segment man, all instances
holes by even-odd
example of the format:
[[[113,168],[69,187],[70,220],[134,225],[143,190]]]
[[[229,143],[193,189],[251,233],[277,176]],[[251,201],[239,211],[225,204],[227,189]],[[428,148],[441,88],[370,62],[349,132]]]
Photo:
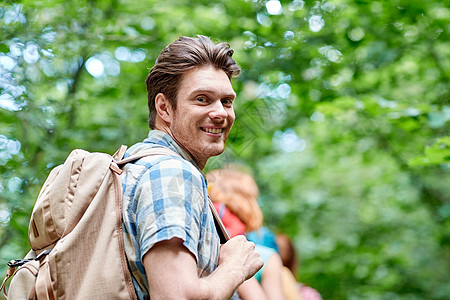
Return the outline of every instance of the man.
[[[227,43],[215,44],[207,37],[199,36],[195,38],[182,37],[167,46],[161,53],[146,80],[148,94],[149,120],[150,131],[147,139],[133,146],[126,152],[130,155],[154,147],[168,148],[179,155],[156,155],[147,157],[127,166],[123,183],[123,207],[125,247],[135,289],[139,299],[222,299],[231,298],[235,290],[261,268],[263,263],[254,249],[254,244],[247,241],[244,236],[233,238],[221,246],[208,203],[206,181],[201,171],[210,157],[221,154],[235,118],[233,103],[236,96],[230,81],[231,77],[239,75],[240,69],[232,57],[233,52]]]

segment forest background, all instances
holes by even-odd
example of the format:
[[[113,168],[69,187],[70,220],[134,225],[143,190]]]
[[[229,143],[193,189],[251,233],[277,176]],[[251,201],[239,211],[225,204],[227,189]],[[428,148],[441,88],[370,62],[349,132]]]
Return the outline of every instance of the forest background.
[[[432,0],[352,1],[346,0],[300,1],[271,1],[107,0],[24,0],[1,2],[0,13],[0,273],[5,274],[7,260],[22,257],[28,250],[27,232],[30,213],[40,188],[51,169],[64,161],[69,152],[75,148],[112,153],[122,144],[131,145],[145,138],[147,131],[147,100],[144,79],[162,48],[180,36],[206,35],[230,43],[244,72],[232,82],[238,95],[235,107],[237,117],[224,154],[209,161],[206,171],[231,163],[240,163],[251,169],[260,187],[260,202],[266,225],[274,231],[287,233],[294,240],[301,262],[298,275],[301,281],[319,290],[324,299],[450,299],[450,139],[449,135],[450,55],[450,6],[448,1]]]

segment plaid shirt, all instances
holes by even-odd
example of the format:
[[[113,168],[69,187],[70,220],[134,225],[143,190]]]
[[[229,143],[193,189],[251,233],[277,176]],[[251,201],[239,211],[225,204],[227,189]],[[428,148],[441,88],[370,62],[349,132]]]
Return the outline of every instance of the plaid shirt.
[[[136,144],[128,149],[126,156],[154,147],[167,147],[176,152],[184,158],[174,156],[156,155],[146,157],[126,166],[122,183],[123,187],[123,219],[125,250],[138,299],[149,299],[148,282],[144,267],[142,263],[142,258],[156,243],[176,237],[183,240],[183,244],[196,258],[199,277],[208,276],[217,266],[220,243],[215,227],[213,217],[209,209],[207,197],[207,186],[203,174],[191,157],[166,133],[156,130],[152,130],[144,141]]]

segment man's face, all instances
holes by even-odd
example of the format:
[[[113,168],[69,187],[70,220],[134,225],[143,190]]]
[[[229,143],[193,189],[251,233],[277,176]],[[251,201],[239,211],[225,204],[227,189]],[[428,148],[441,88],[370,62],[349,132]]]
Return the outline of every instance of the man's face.
[[[224,147],[235,118],[233,103],[236,95],[232,87],[230,80],[224,71],[211,66],[205,66],[196,68],[189,71],[182,76],[177,96],[177,104],[176,108],[171,115],[171,119],[169,127],[171,135],[177,143],[191,154],[197,162],[200,168],[204,167],[208,158],[213,156],[218,155],[224,151]]]

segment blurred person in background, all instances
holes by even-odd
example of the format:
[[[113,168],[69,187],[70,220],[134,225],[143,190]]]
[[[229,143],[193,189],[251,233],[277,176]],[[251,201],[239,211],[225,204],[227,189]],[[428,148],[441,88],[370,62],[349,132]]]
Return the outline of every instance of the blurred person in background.
[[[225,226],[231,237],[242,235],[261,228],[263,221],[263,214],[257,202],[258,192],[258,188],[252,176],[234,166],[226,169],[220,169],[209,172],[206,176],[208,184],[208,193]],[[269,299],[280,300],[285,299],[281,277],[283,265],[280,257],[274,249],[261,245],[255,243],[255,248],[264,262],[264,266],[254,276],[261,285],[265,295]],[[252,290],[247,286],[253,283],[250,280],[239,287],[238,294],[244,299],[254,295]]]
[[[290,292],[292,296],[286,300],[294,299],[298,299],[295,294],[299,293],[302,300],[322,300],[320,293],[316,290],[310,287],[303,283],[298,282],[298,268],[299,262],[297,257],[295,248],[290,238],[285,234],[276,234],[275,239],[278,248],[278,252],[280,256],[285,267],[282,273],[283,283],[289,280],[296,279],[298,283],[297,284],[297,289]],[[290,288],[288,287],[293,285],[291,284],[287,286],[286,285],[285,289]]]
[[[298,281],[298,271],[299,261],[293,244],[290,238],[286,234],[280,233],[276,234],[266,227],[264,226],[247,234],[247,239],[257,244],[271,248],[279,254],[281,258],[284,267],[281,272],[283,289],[286,300],[322,300],[320,293],[316,290]]]

